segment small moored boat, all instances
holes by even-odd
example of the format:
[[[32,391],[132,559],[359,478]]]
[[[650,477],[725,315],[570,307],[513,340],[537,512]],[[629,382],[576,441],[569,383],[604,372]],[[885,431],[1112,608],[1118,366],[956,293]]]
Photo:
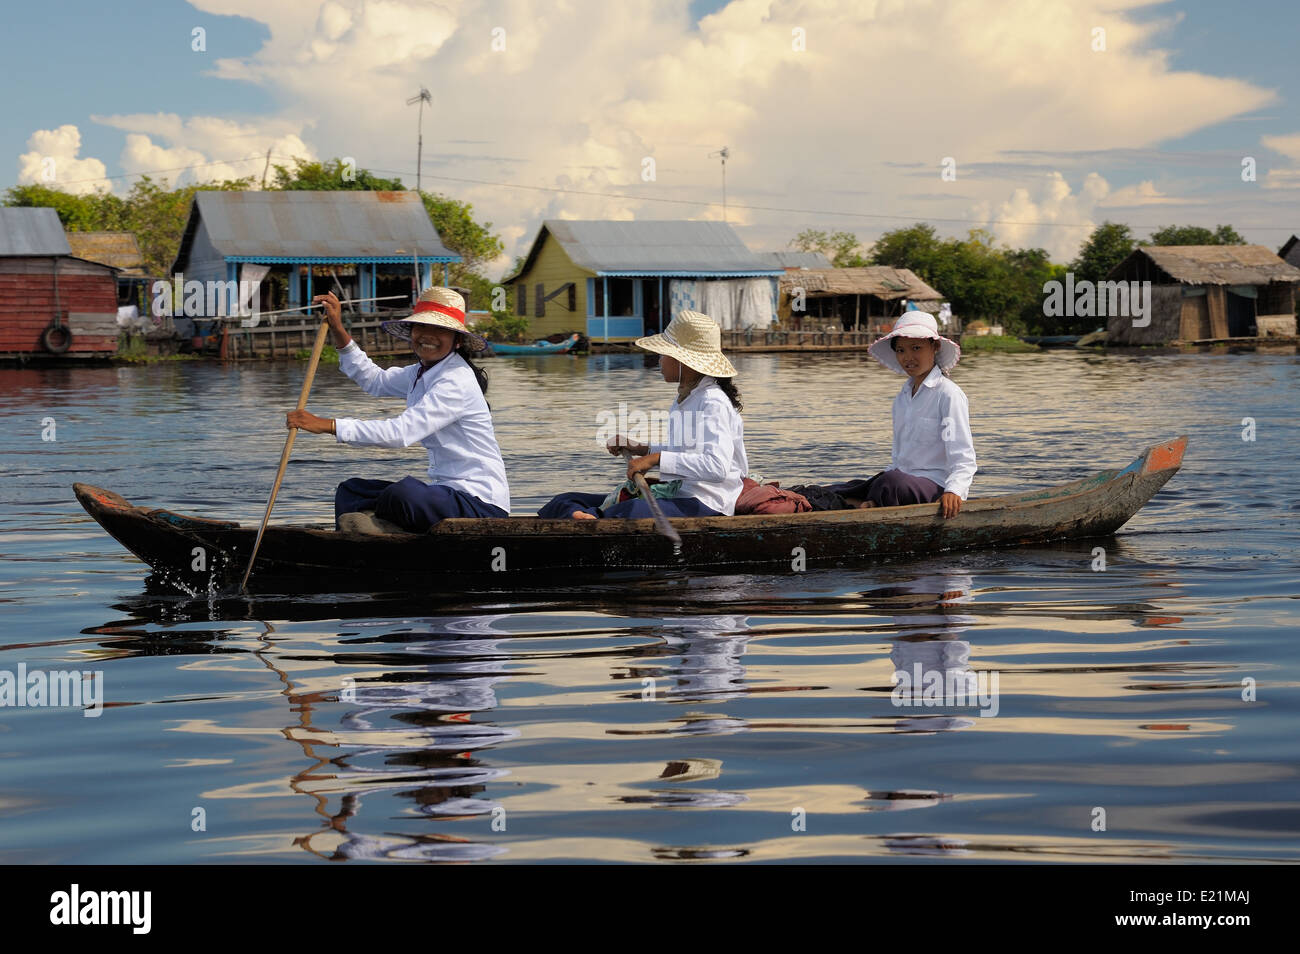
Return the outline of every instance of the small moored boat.
[[[493,591],[524,582],[533,587],[547,579],[595,579],[606,574],[683,568],[699,572],[797,572],[802,569],[863,565],[885,557],[950,550],[987,548],[1109,535],[1128,521],[1180,468],[1188,439],[1182,437],[1150,447],[1131,465],[1049,488],[968,500],[959,515],[945,521],[934,504],[782,515],[682,518],[670,521],[683,540],[679,554],[650,520],[554,520],[520,517],[444,520],[426,534],[364,535],[334,531],[331,527],[268,526],[247,588],[258,593],[351,593],[404,591],[418,593]],[[155,582],[194,595],[229,591],[241,580],[257,528],[138,506],[110,491],[78,482],[73,490],[86,511],[112,536],[156,571]]]
[[[579,340],[579,335],[575,333],[563,341],[559,342],[551,342],[540,340],[530,345],[521,345],[493,342],[488,342],[492,352],[497,355],[539,355],[568,353],[574,348]]]

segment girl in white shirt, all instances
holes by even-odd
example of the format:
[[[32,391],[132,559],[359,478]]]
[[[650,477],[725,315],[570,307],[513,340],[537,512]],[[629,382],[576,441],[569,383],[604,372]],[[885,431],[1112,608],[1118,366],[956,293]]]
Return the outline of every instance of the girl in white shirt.
[[[733,515],[748,467],[743,438],[740,397],[734,383],[735,368],[721,352],[718,323],[703,313],[683,310],[662,333],[637,340],[636,346],[660,355],[660,371],[665,381],[679,386],[669,414],[667,439],[664,443],[636,444],[619,435],[607,445],[612,455],[627,449],[634,455],[627,468],[628,480],[658,467],[660,476],[654,495],[668,517]],[[606,495],[572,492],[558,495],[541,508],[538,515],[545,518],[645,518],[651,516],[648,505],[638,496],[604,506]]]
[[[429,456],[428,484],[409,475],[398,482],[355,478],[340,483],[335,496],[336,524],[343,529],[370,530],[363,520],[354,527],[343,516],[364,510],[407,531],[421,533],[447,517],[504,517],[509,515],[509,489],[486,398],[486,374],[467,358],[468,351],[482,349],[483,339],[465,328],[465,300],[451,288],[431,287],[422,293],[410,317],[383,323],[386,332],[410,341],[419,363],[382,370],[357,346],[342,325],[340,302],[332,293],[314,297],[313,304],[324,304],[340,359],[340,369],[372,396],[406,397],[407,410],[389,420],[324,419],[303,410],[288,413],[286,424],[313,433],[332,433],[340,443],[387,447],[425,446]]]
[[[968,402],[964,392],[945,374],[961,358],[958,344],[939,335],[935,318],[922,311],[907,311],[899,318],[891,332],[871,345],[870,354],[892,371],[909,376],[893,403],[893,438],[891,468],[871,480],[863,507],[893,506],[937,502],[945,519],[958,515],[977,468],[969,422]]]

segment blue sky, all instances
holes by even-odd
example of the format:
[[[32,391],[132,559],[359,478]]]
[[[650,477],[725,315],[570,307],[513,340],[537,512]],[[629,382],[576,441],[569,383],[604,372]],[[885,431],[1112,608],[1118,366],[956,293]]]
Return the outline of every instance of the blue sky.
[[[425,175],[426,185],[469,200],[501,229],[513,256],[545,217],[721,217],[718,168],[705,149],[730,144],[728,216],[754,248],[778,248],[800,228],[845,228],[868,241],[911,218],[935,221],[950,235],[983,223],[1009,244],[1042,244],[1061,260],[1094,223],[1107,218],[1143,225],[1231,222],[1254,241],[1276,246],[1300,225],[1300,92],[1294,62],[1300,19],[1296,4],[1271,0],[1230,4],[1202,1],[1141,4],[1109,13],[1110,4],[1061,4],[980,0],[987,17],[940,1],[881,5],[871,18],[860,4],[655,1],[639,25],[630,5],[611,12],[578,0],[567,23],[505,3],[432,4],[402,0],[382,8],[373,0],[213,0],[101,3],[74,1],[10,6],[0,49],[18,86],[0,120],[1,184],[19,182],[32,134],[74,127],[81,140],[75,159],[98,158],[115,190],[130,185],[125,173],[236,158],[235,174],[261,171],[251,157],[269,146],[319,157],[354,154],[363,167],[413,172],[414,114],[402,100],[424,82],[438,99],[426,133]],[[1108,28],[1113,50],[1092,58],[1077,55],[1094,20]],[[807,55],[772,57],[764,51],[806,23]],[[512,44],[491,60],[486,33],[499,21]],[[956,156],[957,183],[941,182],[936,165],[943,156]],[[1243,156],[1257,159],[1257,183],[1240,182]],[[205,28],[207,52],[191,50],[191,29]],[[643,158],[655,157],[658,177],[646,183]]]

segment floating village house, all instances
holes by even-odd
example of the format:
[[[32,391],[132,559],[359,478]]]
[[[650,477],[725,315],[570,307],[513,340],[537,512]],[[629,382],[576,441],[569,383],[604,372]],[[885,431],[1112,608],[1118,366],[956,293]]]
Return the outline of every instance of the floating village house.
[[[769,327],[776,311],[776,281],[784,269],[765,262],[747,248],[728,224],[712,221],[633,221],[545,220],[519,271],[502,283],[511,289],[516,314],[531,317],[530,330],[537,337],[583,330],[593,341],[623,342],[661,331],[676,313],[688,309],[710,314],[724,330]]]
[[[75,256],[54,208],[0,208],[0,357],[24,359],[37,356],[100,357],[116,353],[118,341],[116,268]]]
[[[172,274],[203,282],[250,282],[258,285],[260,312],[308,305],[314,295],[341,289],[353,300],[405,296],[408,301],[362,302],[356,307],[365,314],[379,311],[378,305],[408,306],[414,295],[432,283],[435,267],[442,265],[441,281],[446,282],[446,265],[462,259],[443,244],[419,195],[412,191],[275,191],[253,192],[200,191],[195,195]],[[225,314],[234,314],[239,306],[237,284],[230,285]]]
[[[924,282],[910,270],[885,266],[868,266],[853,268],[805,268],[786,272],[780,280],[779,317],[796,329],[807,326],[819,329],[831,324],[847,330],[886,331],[911,302],[919,309],[937,314],[944,299],[942,294]]]
[[[1098,283],[1098,305],[1105,294],[1108,304],[1112,296],[1105,286],[1111,282],[1151,282],[1150,315],[1134,315],[1135,307],[1106,309],[1108,337],[1112,343],[1137,345],[1274,336],[1294,336],[1296,332],[1296,294],[1300,279],[1300,269],[1282,260],[1267,247],[1256,245],[1212,245],[1208,246],[1143,246],[1134,250],[1108,274],[1106,283]]]

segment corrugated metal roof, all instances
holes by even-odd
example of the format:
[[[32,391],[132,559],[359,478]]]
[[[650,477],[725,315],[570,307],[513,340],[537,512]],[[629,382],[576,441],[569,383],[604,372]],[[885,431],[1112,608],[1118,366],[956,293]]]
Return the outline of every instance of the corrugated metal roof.
[[[812,269],[833,267],[831,262],[823,252],[806,252],[790,250],[781,250],[755,253],[759,259],[770,266],[785,268],[803,268]]]
[[[101,231],[97,232],[68,232],[66,237],[74,256],[91,261],[109,265],[122,270],[123,274],[129,276],[144,276],[143,258],[135,236],[132,232]]]
[[[181,254],[188,250],[195,212],[200,216],[216,249],[224,256],[273,256],[368,257],[398,254],[443,257],[458,261],[460,257],[444,246],[416,192],[350,191],[280,191],[246,192],[205,191],[197,192]]]
[[[576,265],[597,273],[652,274],[668,272],[696,275],[719,273],[740,274],[774,272],[774,267],[759,259],[740,239],[727,223],[711,221],[656,220],[552,220],[544,221],[543,226],[562,246]]]
[[[1197,285],[1254,285],[1275,282],[1300,282],[1300,269],[1282,260],[1268,247],[1257,245],[1207,245],[1203,246],[1140,246],[1111,271],[1112,275],[1122,272],[1126,264],[1133,256],[1145,255],[1177,282]]]
[[[788,273],[780,279],[780,291],[789,295],[794,287],[802,287],[806,294],[813,296],[869,294],[885,300],[891,300],[904,298],[918,300],[942,300],[944,296],[915,275],[911,270],[884,266],[869,266],[854,268],[807,269]]]
[[[41,207],[0,207],[0,256],[40,256],[71,255],[71,250],[57,213],[53,208]]]

